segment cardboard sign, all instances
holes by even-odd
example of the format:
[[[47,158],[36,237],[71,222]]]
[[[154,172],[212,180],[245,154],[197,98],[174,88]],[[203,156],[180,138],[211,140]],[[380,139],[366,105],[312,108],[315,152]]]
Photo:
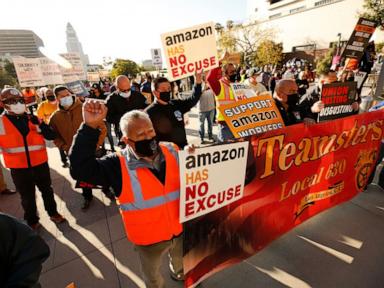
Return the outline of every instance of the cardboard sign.
[[[256,96],[256,94],[252,88],[248,85],[241,83],[232,83],[230,84],[235,96],[236,101],[237,101],[250,98]]]
[[[372,35],[377,27],[377,23],[373,21],[364,18],[360,18],[343,52],[342,57],[353,58],[360,60],[361,59]]]
[[[337,83],[325,84],[322,87],[321,96],[321,100],[324,104],[324,109],[322,109],[318,115],[319,119],[319,122],[324,121],[340,118],[353,114],[352,103],[355,102],[357,86],[357,82],[345,82],[341,83],[335,82]]]
[[[266,94],[224,105],[220,105],[219,108],[224,117],[225,120],[235,138],[247,137],[248,136],[267,132],[285,127],[284,122],[278,109],[276,106],[275,102],[270,94]]]
[[[100,76],[99,72],[87,72],[87,80],[90,82],[99,82],[100,78]]]
[[[225,62],[235,64],[235,65],[240,64],[241,60],[241,53],[239,52],[237,53],[232,53],[228,54],[225,60]]]
[[[16,71],[16,72],[19,83],[21,87],[27,87],[42,86],[45,84],[43,76],[40,67],[40,62],[38,58],[11,57]]]
[[[151,49],[152,63],[156,68],[161,68],[162,66],[163,60],[162,62],[161,49],[159,48],[157,49]]]
[[[248,151],[248,142],[239,142],[239,143],[220,145],[197,149],[192,153],[185,151],[179,151],[180,175],[180,223],[188,221],[216,210],[230,203],[232,203],[242,198],[244,185],[245,174]],[[223,177],[223,175],[231,175],[231,177]]]
[[[86,97],[89,96],[89,92],[88,91],[85,87],[81,81],[77,80],[77,81],[70,82],[65,84],[66,85],[68,89],[78,96]]]
[[[71,52],[72,53],[64,53],[59,55],[61,56],[67,60],[72,66],[71,68],[63,68],[62,66],[62,73],[64,82],[68,83],[69,82],[73,82],[73,80],[85,80],[87,79],[83,64],[79,53],[75,53]]]
[[[161,35],[161,39],[168,69],[168,77],[172,81],[188,77],[195,74],[196,71],[201,71],[202,69],[206,71],[215,68],[219,65],[217,54],[216,41],[214,23],[211,22],[167,33]]]
[[[39,58],[40,62],[40,66],[44,81],[45,85],[53,85],[62,84],[64,83],[62,75],[60,66],[55,62],[45,57],[41,57],[42,58]]]

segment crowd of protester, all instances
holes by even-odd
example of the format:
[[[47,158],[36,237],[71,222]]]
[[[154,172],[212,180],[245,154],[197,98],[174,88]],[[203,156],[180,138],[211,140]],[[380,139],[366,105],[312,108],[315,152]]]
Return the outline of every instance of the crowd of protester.
[[[20,194],[26,224],[35,231],[40,227],[35,197],[35,186],[40,190],[45,208],[51,220],[57,224],[65,222],[65,218],[58,213],[51,181],[45,141],[52,141],[58,149],[63,167],[71,169],[71,174],[77,181],[77,187],[82,189],[83,201],[81,208],[85,211],[92,205],[92,189],[99,187],[108,198],[118,198],[127,236],[135,245],[140,256],[144,279],[148,287],[163,287],[164,280],[159,272],[161,254],[166,250],[170,250],[170,274],[176,280],[183,280],[182,257],[182,227],[178,220],[178,194],[179,188],[177,150],[189,147],[185,125],[185,117],[193,107],[197,106],[199,115],[199,135],[202,144],[231,141],[234,137],[218,107],[236,101],[230,83],[243,83],[253,90],[256,96],[270,92],[286,126],[303,122],[311,125],[319,120],[317,115],[325,107],[320,98],[322,85],[337,82],[354,81],[354,71],[341,68],[336,71],[331,70],[316,77],[309,65],[285,65],[280,68],[270,66],[260,67],[248,67],[225,63],[224,57],[220,62],[220,66],[204,74],[199,72],[195,76],[181,81],[171,82],[165,77],[156,77],[148,73],[132,79],[125,75],[120,75],[113,79],[103,79],[89,85],[89,97],[79,98],[64,85],[35,89],[29,86],[21,91],[12,87],[5,87],[0,94],[3,112],[0,117],[0,143],[5,167],[10,169],[16,191],[8,188],[0,171],[0,194]],[[25,237],[41,251],[40,255],[31,254],[40,264],[30,263],[41,270],[41,262],[48,257],[47,247],[26,228],[13,218],[0,214],[0,221],[10,225]],[[359,112],[360,94],[359,90],[352,105],[355,114]],[[218,125],[218,138],[214,138],[213,125]],[[31,281],[36,281],[36,270],[31,269]],[[204,128],[207,121],[207,134]],[[11,236],[6,240],[14,241]]]

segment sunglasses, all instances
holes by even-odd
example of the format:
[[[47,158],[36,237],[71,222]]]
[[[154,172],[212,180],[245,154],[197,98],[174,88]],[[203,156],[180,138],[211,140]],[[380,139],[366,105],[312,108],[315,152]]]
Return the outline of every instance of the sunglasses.
[[[22,98],[12,98],[14,99],[9,99],[2,101],[5,103],[3,104],[10,105],[16,104],[18,103],[25,104],[25,100]]]

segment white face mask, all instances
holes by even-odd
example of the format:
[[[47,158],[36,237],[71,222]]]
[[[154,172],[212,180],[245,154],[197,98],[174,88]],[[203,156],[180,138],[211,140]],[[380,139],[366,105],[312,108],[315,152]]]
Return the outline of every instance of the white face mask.
[[[131,95],[131,91],[127,92],[121,92],[119,93],[121,97],[126,98],[127,98]]]
[[[26,109],[26,105],[21,103],[16,103],[18,104],[13,104],[9,105],[10,109],[10,111],[11,111],[16,114],[20,114],[19,115],[24,113]]]
[[[73,103],[73,96],[71,95],[60,99],[60,105],[64,107],[68,107],[72,105]]]

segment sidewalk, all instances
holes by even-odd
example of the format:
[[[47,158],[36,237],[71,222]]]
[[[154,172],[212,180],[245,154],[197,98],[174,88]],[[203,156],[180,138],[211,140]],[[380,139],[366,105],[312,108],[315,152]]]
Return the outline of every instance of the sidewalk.
[[[384,190],[372,184],[367,191],[360,194],[352,200],[318,215],[280,238],[256,255],[239,264],[218,273],[202,283],[201,287],[217,288],[256,287],[278,288],[283,287],[363,287],[368,288],[384,287]],[[58,150],[51,145],[49,149],[49,160],[55,193],[59,211],[68,219],[68,223],[56,226],[49,218],[44,210],[40,193],[37,191],[37,201],[40,213],[42,228],[39,233],[47,242],[51,250],[51,255],[44,265],[40,281],[44,288],[63,288],[73,281],[80,288],[90,287],[107,288],[130,287],[143,287],[139,265],[139,259],[132,246],[126,239],[122,222],[116,204],[105,198],[99,190],[94,190],[94,200],[87,212],[82,212],[80,208],[82,200],[81,191],[74,189],[75,183],[70,177],[68,169],[62,168]],[[22,219],[23,214],[18,195],[2,195],[0,199],[0,210]],[[182,283],[172,281],[168,275],[166,257],[161,271],[165,275],[166,287],[183,287]],[[197,134],[195,126],[197,119],[193,113],[190,117],[189,135]],[[8,173],[4,173],[8,183],[12,183]],[[189,139],[198,144],[198,138],[194,136]]]

